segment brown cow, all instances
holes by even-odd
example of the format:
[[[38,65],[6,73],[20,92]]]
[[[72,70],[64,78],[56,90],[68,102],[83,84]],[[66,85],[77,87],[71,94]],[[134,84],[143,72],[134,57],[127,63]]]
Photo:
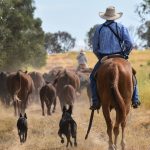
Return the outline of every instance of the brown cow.
[[[26,73],[28,72],[17,71],[19,72],[12,73],[8,76],[7,81],[7,83],[8,91],[10,95],[13,100],[15,115],[17,115],[17,108],[18,110],[18,116],[21,112],[24,113],[27,106],[28,100],[29,95],[32,93],[34,86],[32,78]]]
[[[47,107],[47,115],[51,115],[51,108],[52,104],[54,105],[53,112],[55,112],[56,104],[56,96],[57,98],[56,94],[56,90],[54,86],[50,83],[45,85],[41,88],[40,93],[40,97],[42,110],[42,114],[43,116],[45,115],[44,108],[44,101]]]
[[[43,76],[44,80],[47,82],[51,82],[55,79],[57,74],[59,74],[57,73],[64,70],[64,68],[62,67],[55,67],[51,69],[48,73],[44,73]]]
[[[57,74],[57,76],[54,82],[54,84],[56,87],[57,95],[59,98],[61,106],[62,106],[64,102],[63,102],[61,98],[62,96],[62,91],[65,85],[71,85],[75,90],[75,92],[79,91],[80,85],[80,80],[78,76],[77,77],[76,73],[70,71],[64,70]]]
[[[0,72],[0,99],[2,102],[2,104],[6,105],[4,106],[9,106],[11,101],[10,97],[8,93],[7,84],[7,76],[10,74],[6,72]]]
[[[45,81],[41,73],[34,71],[29,73],[28,73],[31,77],[34,83],[34,86],[35,88],[32,94],[32,98],[36,100],[37,101],[39,101],[39,96],[40,98],[39,93],[41,88],[45,85]]]
[[[61,108],[63,111],[63,107],[67,105],[72,107],[73,109],[74,102],[76,98],[76,93],[74,87],[71,85],[65,85],[61,91],[60,95],[62,96],[59,97],[60,101]]]
[[[69,85],[69,84],[73,86],[76,91],[79,91],[80,85],[80,80],[77,74],[73,72],[66,70],[62,71],[60,71],[56,76],[56,80],[55,78],[54,83],[56,87],[58,95],[60,95],[58,94],[62,91],[61,90],[64,86],[65,85]]]
[[[97,73],[97,79],[98,93],[101,101],[104,118],[105,118],[107,126],[107,131],[109,138],[109,149],[113,150],[116,149],[117,144],[117,140],[119,133],[119,127],[121,123],[122,131],[122,137],[121,142],[122,150],[126,149],[125,148],[125,128],[126,124],[127,116],[129,112],[131,104],[131,100],[133,92],[133,88],[132,69],[130,64],[127,60],[120,58],[110,58],[102,63]],[[111,119],[110,116],[110,112],[112,108],[114,108],[116,112],[116,121],[114,127]],[[114,131],[115,139],[113,143],[112,134],[112,129]]]

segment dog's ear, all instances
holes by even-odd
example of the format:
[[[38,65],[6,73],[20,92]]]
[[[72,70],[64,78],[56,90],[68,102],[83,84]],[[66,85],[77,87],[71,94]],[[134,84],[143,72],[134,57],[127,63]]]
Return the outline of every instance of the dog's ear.
[[[67,111],[71,116],[72,113],[72,106],[70,105],[68,110]]]
[[[63,113],[67,110],[65,105],[63,108]]]
[[[29,72],[27,70],[23,73],[27,74]]]
[[[20,112],[20,117],[22,117],[22,114]]]
[[[27,116],[25,112],[24,117],[25,118],[27,119]]]

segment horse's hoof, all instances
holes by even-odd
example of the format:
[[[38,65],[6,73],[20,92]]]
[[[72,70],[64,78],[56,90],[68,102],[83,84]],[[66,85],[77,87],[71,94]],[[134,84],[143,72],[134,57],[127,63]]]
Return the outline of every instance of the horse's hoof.
[[[62,145],[64,143],[64,139],[62,139],[61,141]]]

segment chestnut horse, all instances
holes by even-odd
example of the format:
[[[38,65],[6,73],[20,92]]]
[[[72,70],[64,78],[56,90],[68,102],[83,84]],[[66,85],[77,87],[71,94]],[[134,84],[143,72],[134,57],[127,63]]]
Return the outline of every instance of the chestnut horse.
[[[109,150],[115,150],[117,146],[117,140],[119,133],[119,127],[121,124],[122,132],[122,137],[121,142],[122,150],[125,150],[125,128],[126,124],[127,116],[129,112],[131,104],[131,100],[133,92],[132,68],[130,64],[127,60],[117,57],[119,58],[110,58],[104,61],[101,65],[97,72],[96,78],[97,80],[97,86],[98,94],[100,98],[101,101],[103,114],[107,125],[107,133],[109,137]],[[110,116],[110,111],[114,108],[116,112],[116,120],[114,126]],[[115,136],[114,142],[113,143],[112,132],[114,132],[114,136]]]

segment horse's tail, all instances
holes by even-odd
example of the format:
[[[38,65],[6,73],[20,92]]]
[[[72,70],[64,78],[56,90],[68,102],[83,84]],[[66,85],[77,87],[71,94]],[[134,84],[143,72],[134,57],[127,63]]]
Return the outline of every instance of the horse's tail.
[[[122,96],[121,95],[118,87],[119,77],[119,71],[117,66],[114,66],[113,78],[112,83],[112,89],[113,95],[115,100],[119,106],[121,111],[122,111],[122,114],[120,118],[120,122],[122,122],[125,118],[126,114],[125,103]]]

